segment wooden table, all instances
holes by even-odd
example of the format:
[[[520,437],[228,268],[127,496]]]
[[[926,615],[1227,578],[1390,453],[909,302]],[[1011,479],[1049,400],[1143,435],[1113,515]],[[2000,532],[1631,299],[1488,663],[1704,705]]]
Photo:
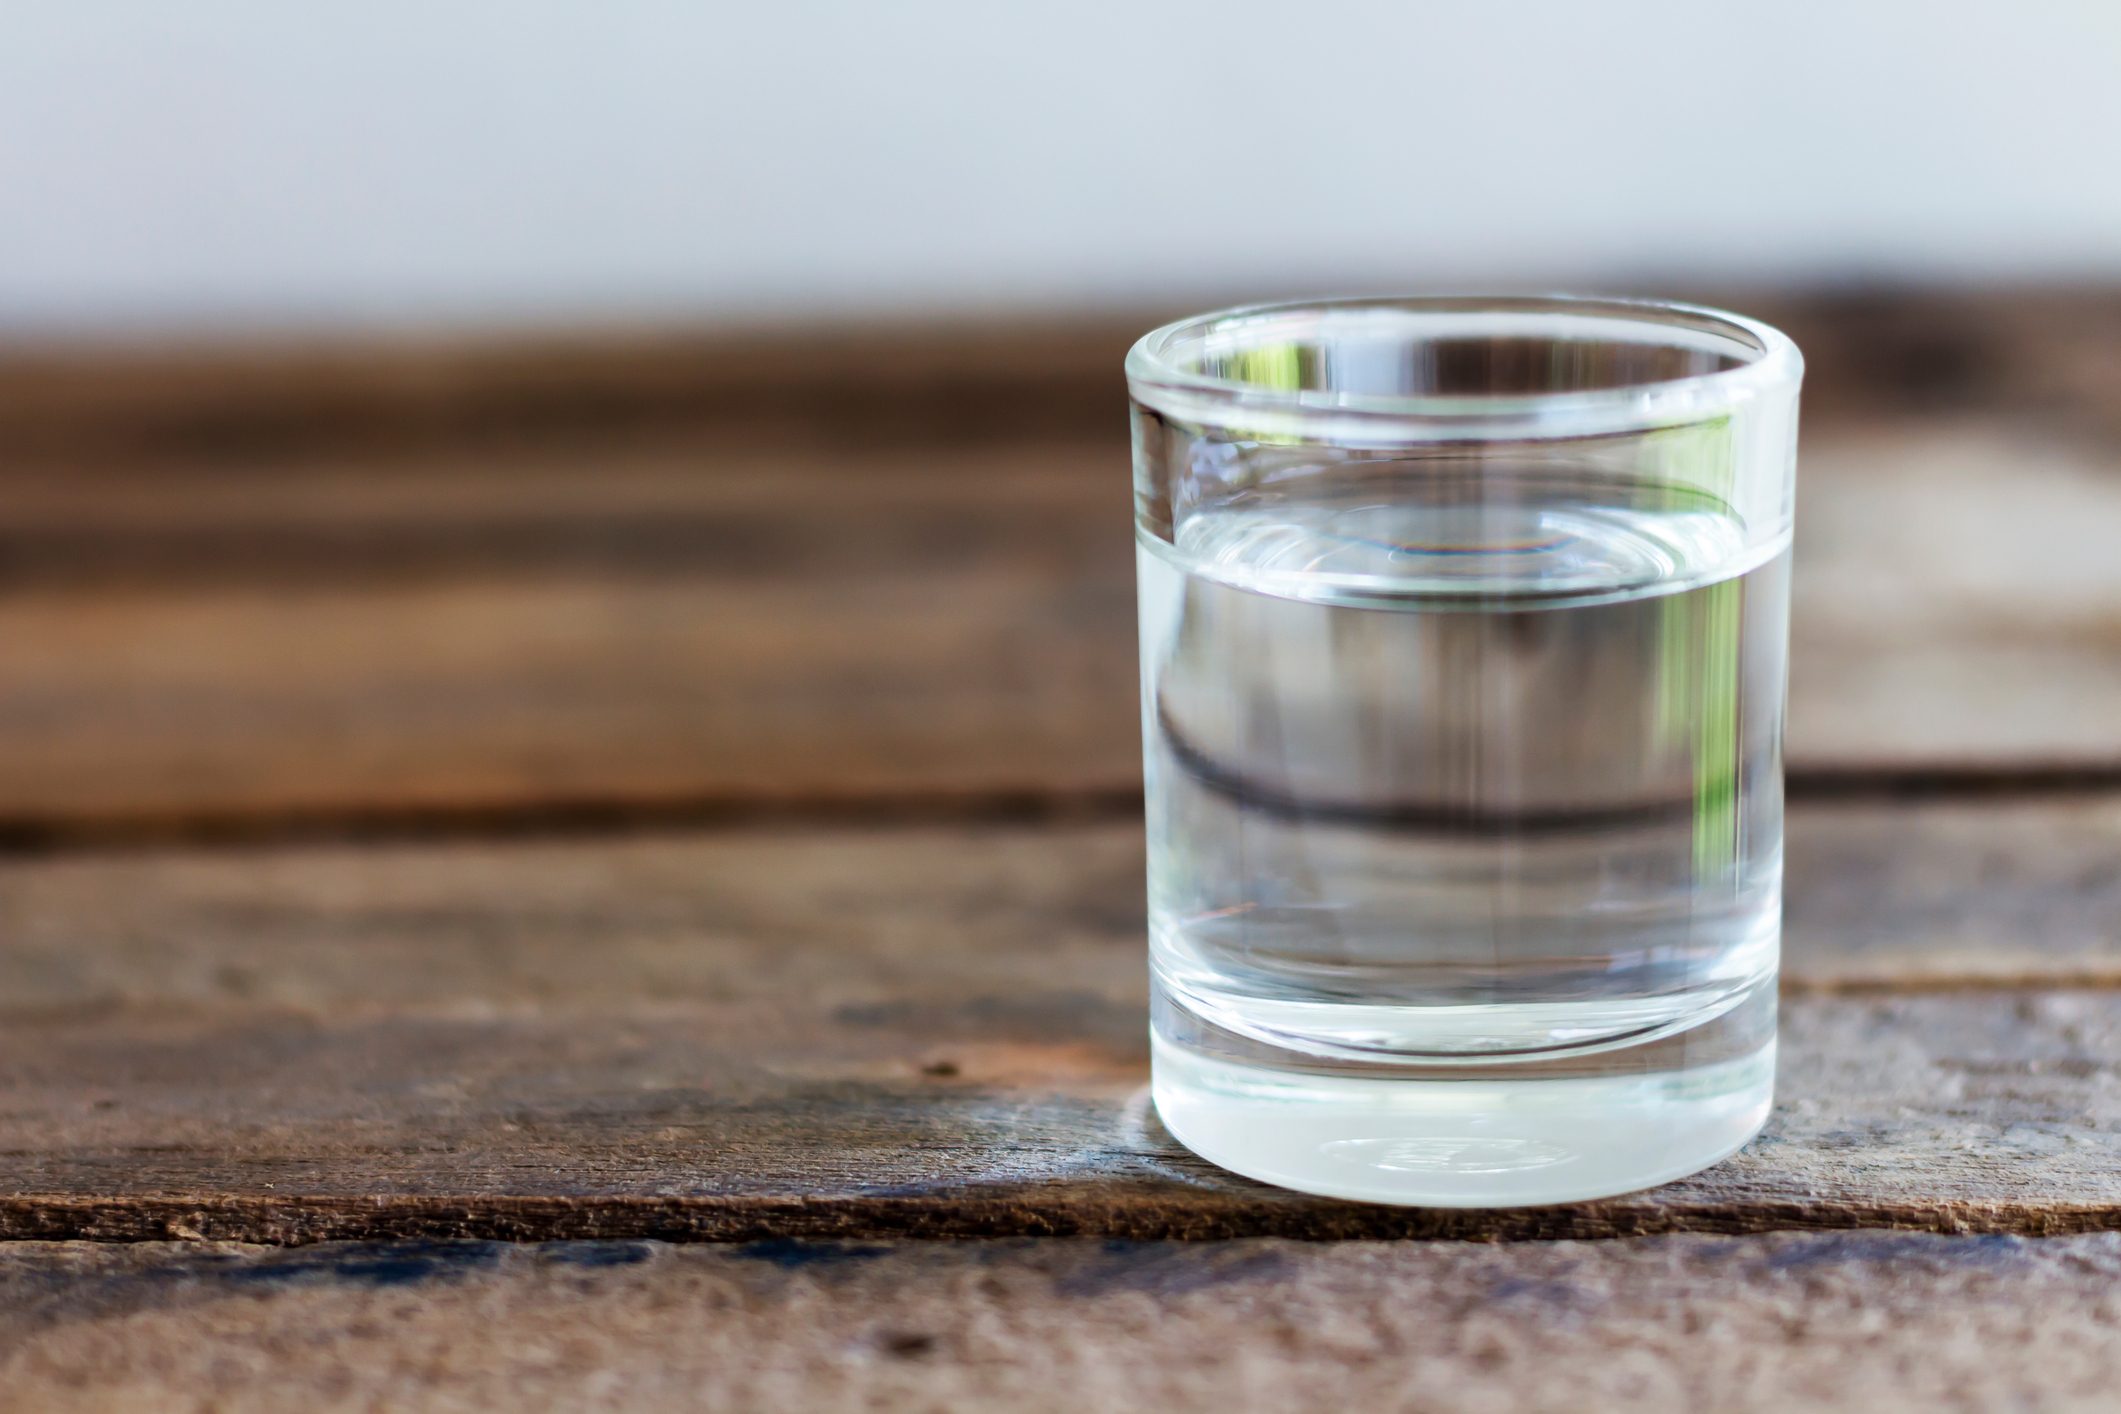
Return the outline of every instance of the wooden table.
[[[41,351],[0,359],[0,1390],[19,1407],[608,1403],[790,1407],[1403,1407],[1431,1409],[2112,1405],[2121,1341],[2121,295],[1754,299],[1811,353],[1796,593],[1781,1101],[1766,1134],[1725,1165],[1657,1191],[1565,1208],[1493,1213],[1375,1209],[1276,1191],[1217,1172],[1174,1145],[1147,1107],[1132,605],[1116,325],[1001,334],[586,339],[215,355]]]

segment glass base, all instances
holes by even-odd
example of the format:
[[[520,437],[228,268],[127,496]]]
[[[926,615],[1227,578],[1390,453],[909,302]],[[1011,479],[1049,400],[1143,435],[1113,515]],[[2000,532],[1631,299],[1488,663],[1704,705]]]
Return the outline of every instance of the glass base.
[[[1594,1074],[1540,1074],[1509,1064],[1457,1068],[1447,1077],[1420,1067],[1365,1067],[1366,1074],[1322,1069],[1311,1058],[1289,1053],[1288,1065],[1222,1055],[1169,1034],[1170,1007],[1159,1006],[1153,1044],[1153,1101],[1166,1128],[1196,1155],[1249,1178],[1311,1194],[1376,1203],[1442,1207],[1504,1207],[1582,1201],[1644,1189],[1692,1174],[1736,1152],[1762,1128],[1771,1107],[1775,1065],[1773,1034],[1747,1054],[1676,1068],[1644,1068],[1608,1051]],[[1641,1060],[1656,1065],[1679,1051],[1670,1038]]]

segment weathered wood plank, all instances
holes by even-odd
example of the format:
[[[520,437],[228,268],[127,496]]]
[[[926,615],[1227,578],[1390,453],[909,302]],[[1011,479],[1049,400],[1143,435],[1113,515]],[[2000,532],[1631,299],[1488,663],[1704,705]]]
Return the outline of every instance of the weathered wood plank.
[[[2108,530],[2121,522],[2121,443],[2056,446],[2029,428],[1979,428],[1942,422],[1920,435],[1856,434],[1804,449],[1793,607],[1790,753],[1795,770],[1825,774],[1885,767],[2094,767],[2109,771],[2121,765],[2121,683],[2121,565]]]
[[[1309,1198],[1242,1181],[1193,1158],[1164,1135],[1146,1106],[1142,1007],[1078,988],[855,1003],[638,1006],[626,1014],[345,1016],[163,1009],[10,1019],[0,1056],[9,1122],[0,1168],[0,1237],[124,1240],[188,1237],[277,1242],[389,1237],[752,1239],[771,1236],[1084,1234],[1134,1238],[1434,1236],[1512,1238],[1877,1227],[2043,1234],[2121,1227],[2121,1110],[2113,1057],[2121,1048],[2121,1001],[2109,993],[1791,999],[1785,1006],[1780,1104],[1767,1132],[1742,1154],[1703,1174],[1649,1193],[1563,1208],[1491,1212],[1384,1209]]]
[[[506,469],[459,482],[332,476],[251,496],[241,486],[126,511],[161,530],[126,530],[104,551],[22,552],[28,584],[0,600],[7,691],[0,694],[0,821],[21,833],[113,819],[146,826],[250,816],[346,818],[520,809],[650,811],[722,803],[1057,793],[1082,797],[1135,789],[1137,748],[1128,747],[1132,596],[1123,457],[1098,474],[1069,455],[1004,466],[927,458],[837,468],[811,463],[728,466],[725,490],[688,454],[662,450],[619,461],[626,475],[543,461],[514,489]],[[177,589],[153,580],[173,514],[178,566],[262,560],[264,575]],[[81,506],[53,493],[22,498],[17,544],[45,544],[39,523],[80,525]],[[86,574],[147,572],[146,583],[35,585],[55,562]]]
[[[1621,1407],[1640,1411],[2108,1408],[2121,1366],[2121,1235],[2027,1239],[1865,1233],[1481,1246],[1447,1244],[800,1243],[704,1248],[651,1243],[338,1245],[289,1252],[206,1244],[117,1247],[17,1244],[0,1251],[0,1381],[22,1407],[541,1407],[888,1409],[1027,1408],[1546,1410]]]
[[[1034,575],[938,576],[919,584],[559,584],[272,596],[255,593],[22,600],[0,606],[9,685],[0,699],[0,832],[31,840],[115,830],[204,829],[256,819],[350,821],[530,813],[654,814],[728,805],[1038,795],[1091,799],[1138,790],[1138,764],[1122,740],[1133,724],[1127,589],[1041,582]]]
[[[1108,433],[1121,356],[1137,334],[1185,311],[1144,309],[1127,316],[785,329],[614,329],[152,347],[102,344],[0,347],[0,457],[57,452],[79,459],[119,459],[189,448],[223,454],[331,446],[393,447],[476,446],[578,433],[701,427],[832,445],[1008,439]],[[2016,407],[2111,430],[2121,372],[2114,359],[2121,292],[2110,287],[1992,290],[1847,287],[1815,291],[1649,289],[1649,297],[1693,297],[1776,321],[1804,347],[1811,374],[1806,413],[1812,421],[1887,411]]]
[[[0,871],[0,984],[10,1003],[0,1035],[0,1234],[18,1237],[711,1237],[1079,1232],[1124,1236],[1566,1235],[1875,1225],[2047,1233],[2121,1225],[2121,991],[1962,990],[1985,978],[2111,978],[2117,885],[2100,852],[2121,824],[2113,804],[2077,801],[1982,814],[1979,807],[1911,807],[1911,829],[1880,808],[1833,807],[1794,863],[1792,974],[1830,989],[1785,1002],[1782,1107],[1760,1143],[1707,1175],[1645,1195],[1558,1211],[1415,1215],[1312,1200],[1236,1180],[1190,1157],[1160,1132],[1145,1104],[1144,986],[1135,834],[1117,826],[1048,831],[940,829],[369,851],[342,849],[14,861]],[[2039,914],[2025,902],[2052,886],[2072,905]],[[1861,990],[1914,982],[1922,995]]]
[[[518,445],[526,439],[678,428],[710,428],[719,436],[828,446],[986,442],[1110,429],[1124,351],[1155,316],[1120,319],[763,329],[550,331],[507,334],[149,346],[97,344],[0,348],[0,454],[114,461],[186,450],[221,456],[331,447],[382,449]]]
[[[1134,824],[755,831],[506,843],[151,851],[0,860],[0,1011],[259,1003],[330,1015],[360,1008],[624,1009],[640,1003],[713,1003],[823,995],[864,1001],[940,988],[1004,994],[1033,970],[1135,1004],[1142,994],[1144,933],[1142,833]],[[1984,985],[2121,985],[2121,796],[2011,802],[1796,803],[1790,818],[1784,988],[1811,991],[1942,990]]]
[[[549,440],[492,454],[284,455],[261,460],[172,458],[86,470],[50,461],[0,462],[0,588],[21,592],[259,589],[352,589],[459,583],[694,580],[723,585],[811,578],[930,582],[956,575],[1040,572],[1050,578],[1121,579],[1131,572],[1124,403],[1104,440],[987,447],[862,448],[859,453],[737,445],[703,435]]]
[[[12,547],[17,585],[0,599],[0,831],[21,839],[324,822],[484,819],[524,813],[681,816],[792,803],[1123,801],[1138,782],[1131,574],[1118,449],[1101,461],[1079,449],[829,462],[721,457],[663,447],[573,465],[547,454],[455,476],[364,476],[355,462],[278,482],[228,474],[205,493],[104,501],[48,487],[1,511],[0,548]],[[2095,447],[2030,443],[1990,423],[1848,432],[1808,448],[1797,580],[1790,761],[1796,783],[1918,775],[2121,773],[2121,561],[2105,552],[2101,527],[2121,521],[2121,479]]]
[[[2121,986],[2121,799],[2109,794],[2081,798],[1858,803],[1798,802],[1788,815],[1784,974],[1786,990],[1903,990],[2065,982],[2104,987]]]

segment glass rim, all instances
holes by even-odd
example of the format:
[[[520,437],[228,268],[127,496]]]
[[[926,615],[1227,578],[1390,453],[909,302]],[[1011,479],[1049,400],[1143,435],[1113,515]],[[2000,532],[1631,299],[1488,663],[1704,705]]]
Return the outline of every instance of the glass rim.
[[[1730,411],[1766,390],[1798,387],[1803,377],[1803,357],[1791,338],[1763,321],[1704,305],[1647,299],[1561,294],[1501,295],[1352,296],[1252,304],[1192,316],[1156,328],[1135,341],[1124,361],[1131,396],[1146,406],[1191,425],[1300,435],[1305,440],[1387,437],[1396,441],[1569,437],[1701,421]],[[1246,348],[1243,332],[1310,311],[1325,315],[1368,310],[1532,322],[1578,326],[1611,337],[1630,326],[1643,335],[1634,342],[1706,349],[1705,339],[1720,339],[1745,361],[1713,372],[1625,383],[1606,388],[1507,394],[1356,393],[1278,388],[1183,367],[1169,357],[1181,344],[1202,347],[1224,332],[1231,352]]]

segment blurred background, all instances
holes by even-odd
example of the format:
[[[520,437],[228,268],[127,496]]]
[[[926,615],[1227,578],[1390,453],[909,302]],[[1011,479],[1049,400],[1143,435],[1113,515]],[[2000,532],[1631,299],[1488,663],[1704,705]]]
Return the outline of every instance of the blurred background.
[[[1809,353],[1791,756],[1794,785],[2121,769],[2121,573],[2112,565],[2121,425],[2121,8],[2104,4],[1400,4],[859,5],[122,3],[12,7],[0,78],[0,831],[14,840],[803,810],[1022,809],[1028,801],[1126,806],[1137,787],[1121,352],[1149,324],[1208,304],[1329,292],[1556,287],[1705,298],[1783,322]]]
[[[1,318],[20,333],[546,326],[624,321],[682,324],[1159,308],[1318,290],[1504,283],[1609,286],[2098,279],[2121,272],[2121,191],[2105,160],[2121,128],[2121,11],[2093,0],[2039,0],[2003,9],[1902,0],[1738,6],[1671,3],[1324,4],[1297,15],[1265,1],[1010,7],[975,4],[410,3],[291,8],[255,0],[184,5],[13,6],[0,59]]]

